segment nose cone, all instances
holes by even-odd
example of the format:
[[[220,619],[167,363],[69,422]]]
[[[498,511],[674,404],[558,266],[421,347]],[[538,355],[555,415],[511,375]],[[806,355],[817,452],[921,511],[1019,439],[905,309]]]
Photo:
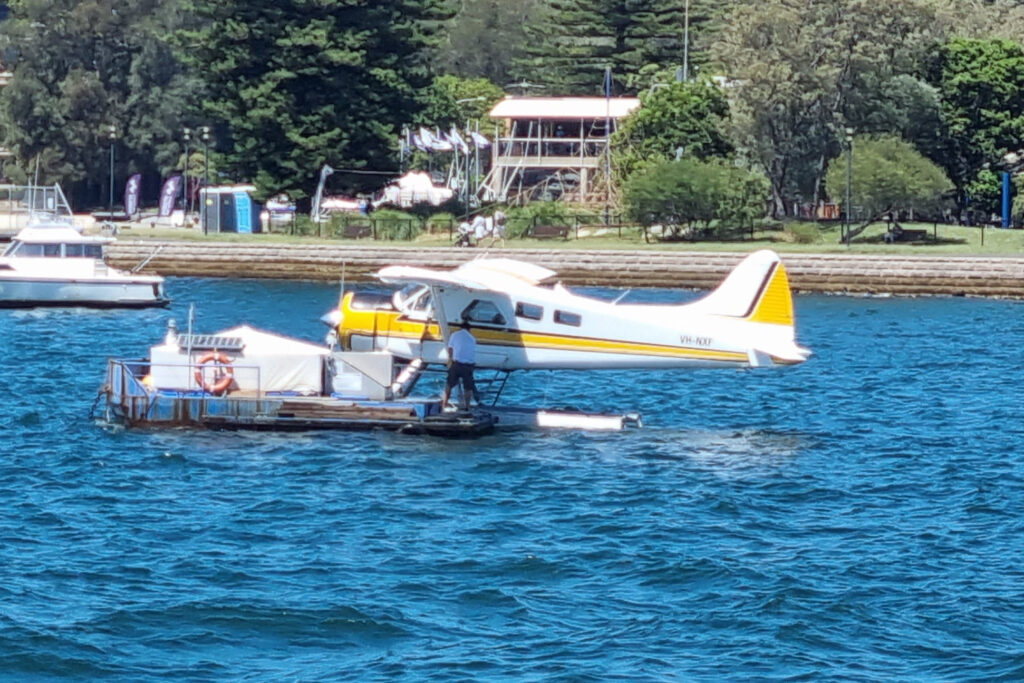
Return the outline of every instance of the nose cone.
[[[339,309],[334,309],[321,316],[320,320],[326,325],[332,329],[337,329],[343,320],[343,312]]]

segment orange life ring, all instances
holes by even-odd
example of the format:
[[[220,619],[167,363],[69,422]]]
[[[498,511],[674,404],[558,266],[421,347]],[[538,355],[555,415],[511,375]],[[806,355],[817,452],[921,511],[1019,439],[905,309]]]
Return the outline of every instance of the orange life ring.
[[[233,370],[230,365],[231,361],[227,356],[220,352],[212,351],[205,354],[197,360],[198,367],[194,374],[195,381],[203,390],[212,395],[219,396],[227,391],[233,381]],[[216,362],[218,369],[222,372],[216,382],[212,383],[206,382],[203,377],[204,365],[212,361]]]

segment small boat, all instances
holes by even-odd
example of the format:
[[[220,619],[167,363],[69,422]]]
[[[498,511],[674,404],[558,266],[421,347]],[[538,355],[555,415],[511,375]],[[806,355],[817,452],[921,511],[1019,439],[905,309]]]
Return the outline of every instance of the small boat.
[[[143,307],[166,306],[169,302],[164,290],[164,279],[159,276],[146,276],[109,267],[104,260],[104,247],[113,238],[83,235],[68,223],[57,220],[35,220],[17,234],[0,257],[0,307],[73,306],[102,307]]]

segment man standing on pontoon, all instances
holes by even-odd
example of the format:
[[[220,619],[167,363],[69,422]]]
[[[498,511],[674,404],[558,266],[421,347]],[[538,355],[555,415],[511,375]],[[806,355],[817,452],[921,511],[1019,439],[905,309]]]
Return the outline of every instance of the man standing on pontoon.
[[[471,324],[469,320],[465,320],[461,329],[450,335],[448,348],[449,362],[447,378],[441,401],[442,410],[447,406],[451,389],[461,381],[463,391],[462,400],[462,409],[468,411],[471,396],[479,403],[479,395],[474,382],[474,378],[476,342],[471,332]]]

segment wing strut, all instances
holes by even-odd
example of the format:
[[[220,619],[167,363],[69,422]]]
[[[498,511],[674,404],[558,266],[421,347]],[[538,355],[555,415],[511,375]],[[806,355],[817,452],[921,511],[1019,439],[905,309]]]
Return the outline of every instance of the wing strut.
[[[444,308],[442,297],[443,289],[435,284],[430,287],[434,311],[442,337],[444,344],[445,352],[448,349],[451,332],[448,323],[448,318]]]

